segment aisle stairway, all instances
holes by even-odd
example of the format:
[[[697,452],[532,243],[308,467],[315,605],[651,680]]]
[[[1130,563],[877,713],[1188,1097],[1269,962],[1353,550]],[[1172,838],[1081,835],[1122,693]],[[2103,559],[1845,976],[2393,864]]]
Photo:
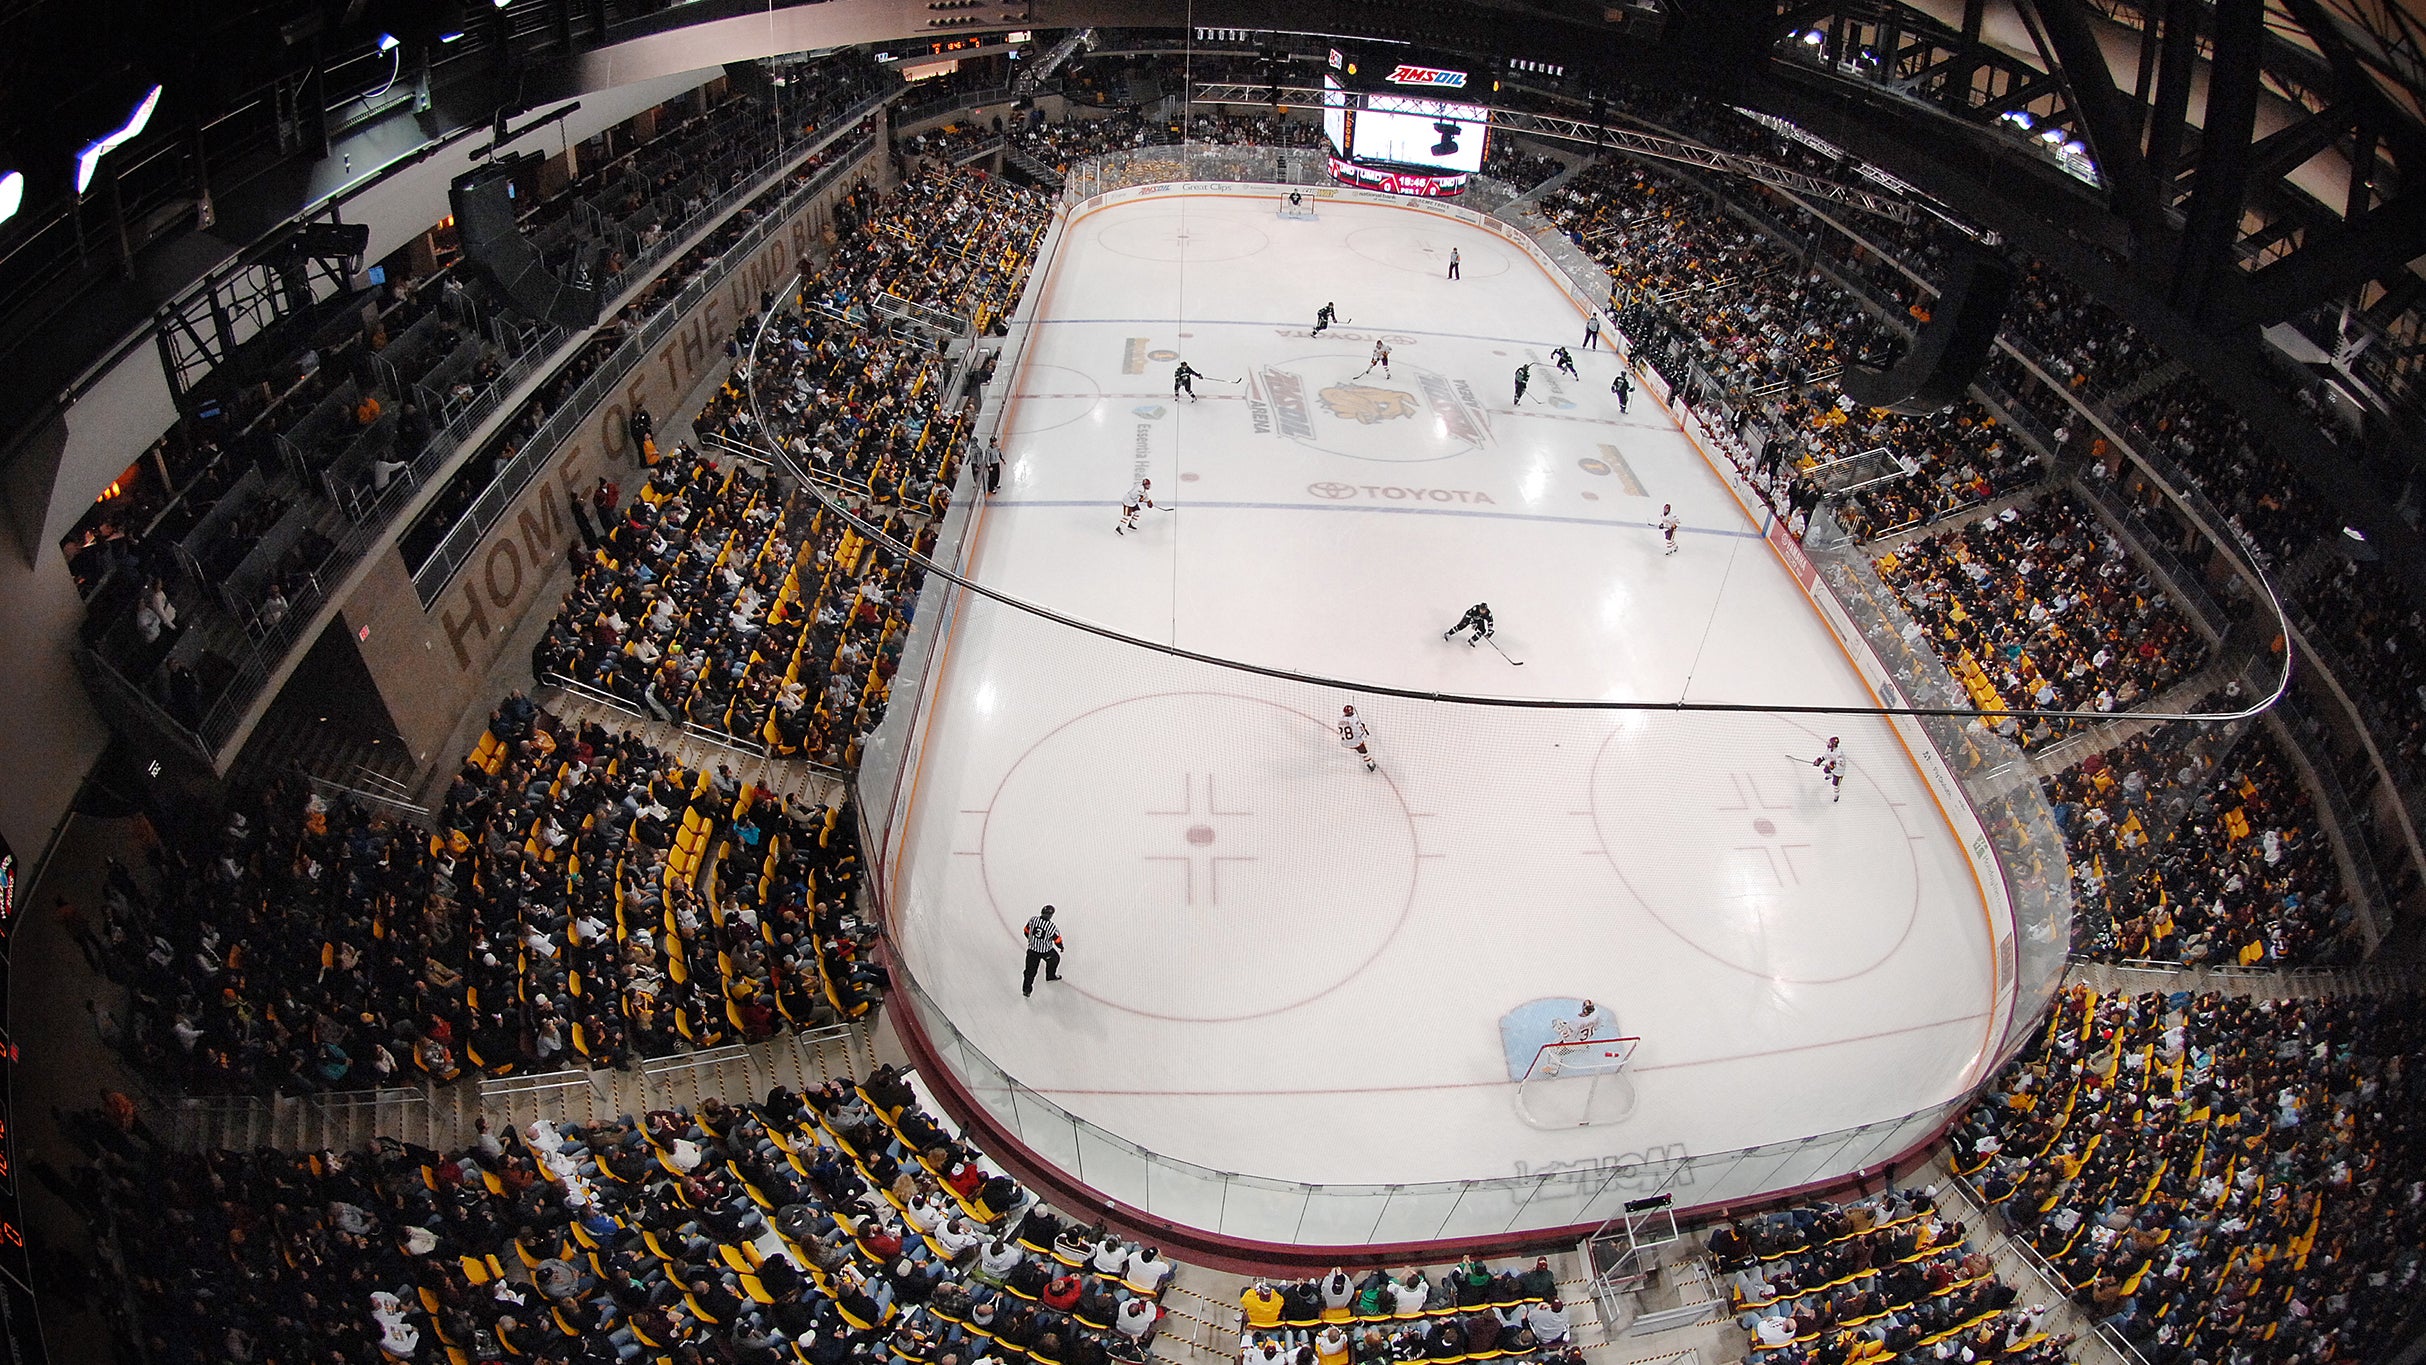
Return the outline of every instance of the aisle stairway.
[[[709,770],[719,764],[729,766],[739,780],[763,787],[786,801],[796,798],[813,806],[829,806],[842,800],[846,785],[837,773],[800,759],[774,757],[714,740],[678,723],[659,721],[609,701],[588,689],[573,689],[543,681],[533,696],[543,708],[569,724],[593,723],[635,735],[692,770]]]
[[[340,1092],[309,1096],[188,1098],[173,1105],[167,1139],[171,1146],[195,1150],[268,1146],[284,1150],[353,1149],[387,1137],[444,1152],[472,1145],[482,1117],[496,1130],[523,1125],[542,1115],[589,1123],[671,1106],[695,1107],[708,1097],[762,1097],[775,1085],[802,1091],[835,1076],[860,1076],[875,1066],[874,1048],[863,1026],[847,1025],[817,1031],[785,1033],[764,1042],[646,1060],[629,1070],[580,1070],[461,1079],[446,1085]]]

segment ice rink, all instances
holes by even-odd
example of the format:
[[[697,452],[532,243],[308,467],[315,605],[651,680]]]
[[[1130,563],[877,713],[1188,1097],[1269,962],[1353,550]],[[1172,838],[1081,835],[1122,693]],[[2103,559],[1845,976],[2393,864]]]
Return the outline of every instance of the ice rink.
[[[1894,1117],[1944,1101],[1975,1082],[1994,1035],[1991,913],[1955,833],[1892,728],[1880,718],[1507,708],[1374,696],[1186,662],[970,599],[950,626],[891,858],[896,940],[913,973],[992,1063],[1078,1117],[1170,1158],[1283,1181],[1399,1184],[1503,1177],[1623,1156],[1721,1153]],[[1071,222],[1027,303],[1028,344],[1007,383],[1004,485],[978,514],[968,570],[977,581],[1124,634],[1249,663],[1420,690],[1530,698],[1867,704],[1848,659],[1732,495],[1662,407],[1639,389],[1621,415],[1609,352],[1582,350],[1582,314],[1527,253],[1487,233],[1419,207],[1325,202],[1318,222],[1277,219],[1270,200],[1171,194],[1105,208]],[[1519,1117],[1498,1021],[1543,997],[1593,997],[1641,1042],[1625,1122],[1545,1131]],[[1070,941],[1063,979],[1022,998],[1020,924],[1051,902]],[[1221,1217],[1178,1196],[1090,1174],[1095,1187],[1201,1227]],[[1369,774],[1332,732],[1343,701],[1368,716],[1381,771]],[[1477,600],[1492,604],[1506,656],[1441,633]],[[1806,763],[1833,732],[1854,756],[1838,803]],[[1514,368],[1574,346],[1581,381],[1538,368],[1523,406],[1510,404]],[[1161,506],[1116,535],[1118,497],[1143,474]],[[1171,370],[1181,356],[1203,373],[1200,402],[1172,401]],[[1672,557],[1651,525],[1666,501],[1684,525]],[[1768,1188],[1834,1174],[1776,1163]],[[1364,373],[1376,337],[1392,346],[1390,373]],[[972,1087],[1018,1126],[1014,1100],[982,1082]],[[1047,1133],[1024,1134],[1041,1156],[1065,1158]],[[1343,320],[1309,336],[1326,299]]]

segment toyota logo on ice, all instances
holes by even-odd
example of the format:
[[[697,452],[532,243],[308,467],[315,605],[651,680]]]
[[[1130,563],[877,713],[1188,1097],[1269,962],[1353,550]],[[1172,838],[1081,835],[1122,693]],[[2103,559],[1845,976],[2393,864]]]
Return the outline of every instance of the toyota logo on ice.
[[[1419,487],[1398,485],[1362,485],[1336,481],[1318,481],[1307,485],[1308,494],[1328,500],[1350,500],[1361,496],[1378,501],[1430,502],[1497,505],[1487,492],[1479,490]]]

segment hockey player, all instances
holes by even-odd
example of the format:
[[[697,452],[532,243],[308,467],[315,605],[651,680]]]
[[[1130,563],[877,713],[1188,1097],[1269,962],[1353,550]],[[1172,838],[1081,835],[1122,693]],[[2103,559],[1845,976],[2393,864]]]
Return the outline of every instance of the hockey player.
[[[1342,715],[1336,725],[1342,746],[1352,750],[1362,759],[1368,771],[1377,771],[1377,765],[1369,750],[1370,734],[1365,722],[1358,716],[1353,705],[1344,705]]]
[[[1338,319],[1334,303],[1326,302],[1318,311],[1312,335],[1318,335]]]
[[[1812,761],[1830,787],[1832,803],[1841,800],[1841,786],[1845,772],[1846,757],[1839,738],[1833,736],[1828,739],[1826,748],[1821,755]]]
[[[1521,404],[1529,382],[1531,363],[1519,365],[1514,374],[1514,395],[1512,405]]]
[[[1572,355],[1565,346],[1555,347],[1552,353],[1552,361],[1557,368],[1565,373],[1572,379],[1580,378],[1574,365]]]
[[[1468,645],[1472,647],[1485,637],[1496,633],[1491,610],[1486,602],[1479,602],[1469,608],[1449,630],[1444,632],[1443,639],[1447,640],[1462,630],[1471,628],[1473,632]]]
[[[1116,525],[1116,533],[1125,534],[1126,529],[1136,529],[1137,517],[1141,507],[1151,508],[1155,505],[1150,498],[1151,478],[1141,478],[1124,497],[1121,520]]]
[[[1600,1036],[1608,1017],[1591,999],[1584,999],[1575,1017],[1552,1020],[1551,1027],[1554,1042],[1573,1043],[1589,1041]],[[1555,1076],[1563,1069],[1562,1059],[1566,1053],[1563,1049],[1548,1057],[1545,1074]]]
[[[1611,391],[1616,397],[1620,407],[1621,414],[1625,414],[1628,410],[1632,386],[1627,374],[1622,368],[1611,383]]]
[[[1193,389],[1193,380],[1202,376],[1201,372],[1195,371],[1189,363],[1183,360],[1174,370],[1174,401],[1184,392],[1192,401],[1198,401]]]
[[[1386,378],[1390,376],[1389,368],[1391,351],[1386,341],[1376,339],[1366,373],[1370,373],[1373,369],[1378,368],[1383,372]]]
[[[1662,534],[1665,543],[1664,554],[1672,556],[1677,552],[1677,534],[1680,524],[1670,504],[1663,504],[1661,515],[1655,524]]]
[[[1447,280],[1460,280],[1461,259],[1457,249],[1453,248],[1448,263]]]

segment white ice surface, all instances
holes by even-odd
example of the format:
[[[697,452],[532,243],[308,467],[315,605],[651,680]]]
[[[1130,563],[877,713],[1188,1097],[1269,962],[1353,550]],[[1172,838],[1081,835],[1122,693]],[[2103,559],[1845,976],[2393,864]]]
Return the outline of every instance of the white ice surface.
[[[973,599],[952,626],[893,865],[897,938],[912,970],[991,1063],[1083,1119],[1168,1158],[1286,1181],[1394,1183],[1479,1179],[1642,1152],[1711,1154],[1888,1119],[1943,1101],[1971,1082],[1990,1034],[1991,948],[1981,893],[1948,825],[1889,725],[1876,718],[1495,708],[1373,696],[1170,659]],[[1072,223],[1032,306],[1037,330],[1012,385],[1003,491],[980,514],[969,572],[980,582],[1126,634],[1256,664],[1415,689],[1526,697],[1862,704],[1867,698],[1838,645],[1704,459],[1644,392],[1619,416],[1609,353],[1577,350],[1582,382],[1539,369],[1524,407],[1510,407],[1513,368],[1583,336],[1577,309],[1519,249],[1424,209],[1325,203],[1320,222],[1279,221],[1262,201],[1176,196],[1117,206]],[[1591,995],[1641,1038],[1635,1110],[1622,1125],[1540,1132],[1516,1115],[1496,1020],[1524,1000]],[[1387,1235],[1353,1215],[1189,1206],[1204,1194],[1025,1106],[969,1066],[963,1072],[1040,1153],[1079,1165],[1095,1187],[1199,1225],[1251,1223],[1282,1241]],[[1697,1172],[1679,1204],[1790,1184],[1898,1151],[1865,1146]],[[1051,902],[1071,941],[1062,983],[1019,994],[1020,923]],[[1475,600],[1489,600],[1513,664],[1440,633]],[[1343,701],[1369,717],[1383,771],[1369,775],[1330,730]],[[1854,755],[1840,804],[1802,763],[1833,732]],[[1165,508],[1116,536],[1117,498],[1142,473]],[[1209,376],[1194,405],[1169,396],[1175,353]],[[1393,344],[1393,378],[1357,375],[1378,335]],[[1650,525],[1666,501],[1685,525],[1672,558]],[[1346,319],[1321,338],[1306,335],[1326,298]],[[1453,245],[1465,278],[1442,278]]]

